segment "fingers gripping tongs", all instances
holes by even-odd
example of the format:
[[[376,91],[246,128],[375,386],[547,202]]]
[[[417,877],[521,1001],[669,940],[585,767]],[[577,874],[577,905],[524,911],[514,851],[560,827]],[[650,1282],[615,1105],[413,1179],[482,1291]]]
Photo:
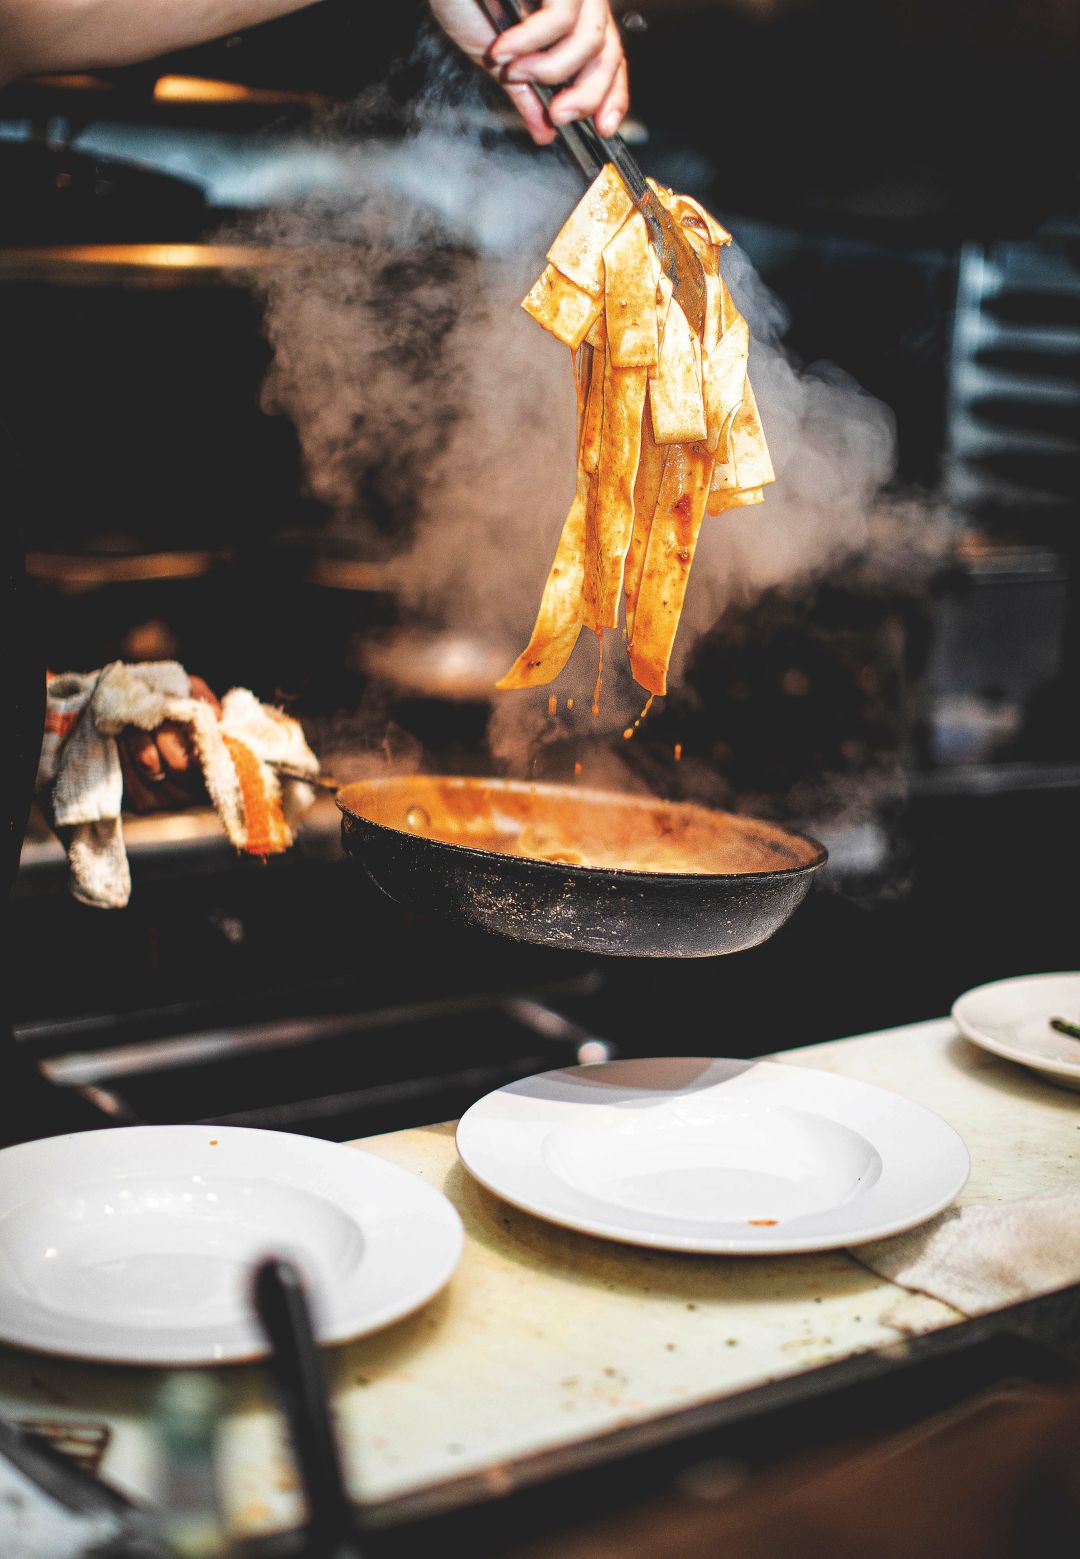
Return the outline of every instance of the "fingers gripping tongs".
[[[645,221],[660,264],[672,283],[674,294],[693,329],[701,335],[705,317],[706,293],[702,265],[684,234],[657,197],[622,137],[616,134],[606,138],[600,135],[591,119],[557,126],[562,140],[590,182],[609,161],[614,165]],[[497,32],[505,32],[537,8],[531,0],[480,0],[484,10]],[[559,89],[529,82],[529,86],[546,108]]]

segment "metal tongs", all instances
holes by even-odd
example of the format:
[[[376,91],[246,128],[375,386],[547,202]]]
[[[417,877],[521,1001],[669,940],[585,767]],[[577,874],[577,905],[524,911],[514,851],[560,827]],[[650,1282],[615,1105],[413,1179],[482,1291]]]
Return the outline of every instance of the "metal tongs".
[[[559,134],[590,183],[609,161],[616,168],[629,194],[643,216],[660,263],[672,283],[673,293],[692,327],[699,335],[703,332],[706,304],[706,289],[701,263],[683,232],[659,200],[620,134],[604,138],[590,119],[557,126]],[[537,9],[533,0],[480,0],[484,10],[496,31],[503,33]],[[530,88],[546,108],[561,88],[529,82]]]

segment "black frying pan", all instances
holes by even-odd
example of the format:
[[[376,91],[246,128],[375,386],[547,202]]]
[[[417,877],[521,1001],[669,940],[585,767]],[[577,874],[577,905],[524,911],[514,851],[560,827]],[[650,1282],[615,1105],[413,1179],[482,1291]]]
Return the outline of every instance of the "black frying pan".
[[[808,892],[813,875],[826,862],[826,852],[817,842],[766,823],[701,807],[562,785],[421,775],[369,779],[344,786],[337,794],[345,849],[389,898],[412,911],[452,917],[512,939],[586,952],[628,956],[701,957],[740,951],[765,941],[784,923]]]

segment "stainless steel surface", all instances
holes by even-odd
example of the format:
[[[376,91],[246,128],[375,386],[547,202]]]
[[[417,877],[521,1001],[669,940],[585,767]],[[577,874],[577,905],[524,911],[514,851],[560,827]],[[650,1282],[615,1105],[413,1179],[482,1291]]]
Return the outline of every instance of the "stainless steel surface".
[[[138,553],[98,553],[76,554],[37,551],[26,554],[26,569],[30,577],[64,591],[84,591],[111,584],[203,578],[217,565],[231,560],[233,548],[220,548],[186,552],[174,551]]]
[[[413,1023],[433,1020],[458,1021],[492,1006],[492,997],[484,995],[443,1001],[404,1003],[370,1011],[276,1020],[255,1025],[186,1033],[180,1036],[54,1055],[41,1062],[46,1075],[59,1086],[78,1087],[167,1070],[197,1066],[212,1061],[323,1041],[345,1040],[348,1036],[392,1026],[404,1031]],[[552,1009],[531,997],[506,997],[505,1006],[510,1013],[552,1043],[576,1043],[593,1037]],[[87,1031],[76,1026],[52,1025],[49,1032],[55,1037],[76,1038]],[[17,1030],[24,1039],[40,1038],[41,1028]]]
[[[495,695],[495,685],[507,665],[507,652],[497,644],[492,645],[480,637],[461,632],[406,628],[385,637],[372,638],[365,643],[361,652],[363,667],[371,675],[407,694],[453,701],[491,701]]]
[[[193,1027],[183,1034],[142,1037],[148,1024],[136,1014],[133,1032],[116,1023],[100,1028],[83,1020],[18,1030],[22,1044],[41,1052],[41,1072],[60,1092],[79,1094],[114,1124],[185,1119],[303,1131],[337,1140],[422,1119],[440,1119],[461,1111],[479,1095],[510,1080],[558,1064],[608,1059],[616,1048],[549,1005],[549,1000],[575,1002],[596,993],[597,976],[590,972],[542,989],[525,985],[510,994],[465,995],[345,1011]],[[96,1048],[77,1048],[99,1036]]]
[[[83,286],[123,284],[127,286],[216,285],[225,279],[247,284],[253,274],[312,262],[313,252],[297,248],[185,242],[181,243],[125,243],[0,247],[0,282],[24,281]]]

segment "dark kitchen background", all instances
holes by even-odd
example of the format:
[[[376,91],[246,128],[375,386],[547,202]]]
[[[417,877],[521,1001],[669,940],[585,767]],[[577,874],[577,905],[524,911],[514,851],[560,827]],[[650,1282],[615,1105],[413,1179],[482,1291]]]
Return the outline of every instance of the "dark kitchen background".
[[[1080,829],[1080,209],[1075,88],[1080,21],[1066,4],[688,3],[620,7],[634,79],[634,147],[648,172],[703,199],[726,222],[787,313],[786,348],[799,363],[833,362],[892,410],[899,454],[893,488],[933,516],[927,566],[882,577],[856,559],[728,610],[693,650],[684,687],[646,727],[632,760],[653,788],[675,794],[674,742],[740,804],[799,822],[828,841],[833,859],[823,884],[771,944],[731,960],[597,962],[408,919],[341,858],[333,802],[319,802],[295,851],[265,868],[235,858],[205,815],[137,821],[129,832],[136,892],[124,913],[91,912],[66,897],[62,859],[40,820],[32,826],[7,932],[19,1036],[62,1086],[87,1088],[107,1119],[225,1119],[347,1136],[455,1114],[491,1085],[583,1053],[756,1053],[941,1014],[961,990],[996,976],[1075,965],[1079,919],[1075,861]],[[48,665],[57,670],[175,656],[220,688],[243,683],[301,716],[331,766],[372,741],[372,709],[399,749],[418,742],[428,768],[483,770],[490,705],[485,648],[417,627],[395,594],[391,562],[413,533],[407,464],[393,449],[350,476],[366,523],[352,532],[306,472],[296,427],[260,398],[272,353],[262,326],[266,296],[297,253],[271,238],[277,218],[331,188],[372,139],[405,142],[419,102],[432,103],[433,45],[416,41],[423,8],[329,0],[286,20],[142,67],[19,83],[0,93],[0,413],[25,475],[29,560]],[[467,112],[485,147],[527,146],[500,99],[469,87]],[[388,289],[440,268],[445,256],[400,255]]]

